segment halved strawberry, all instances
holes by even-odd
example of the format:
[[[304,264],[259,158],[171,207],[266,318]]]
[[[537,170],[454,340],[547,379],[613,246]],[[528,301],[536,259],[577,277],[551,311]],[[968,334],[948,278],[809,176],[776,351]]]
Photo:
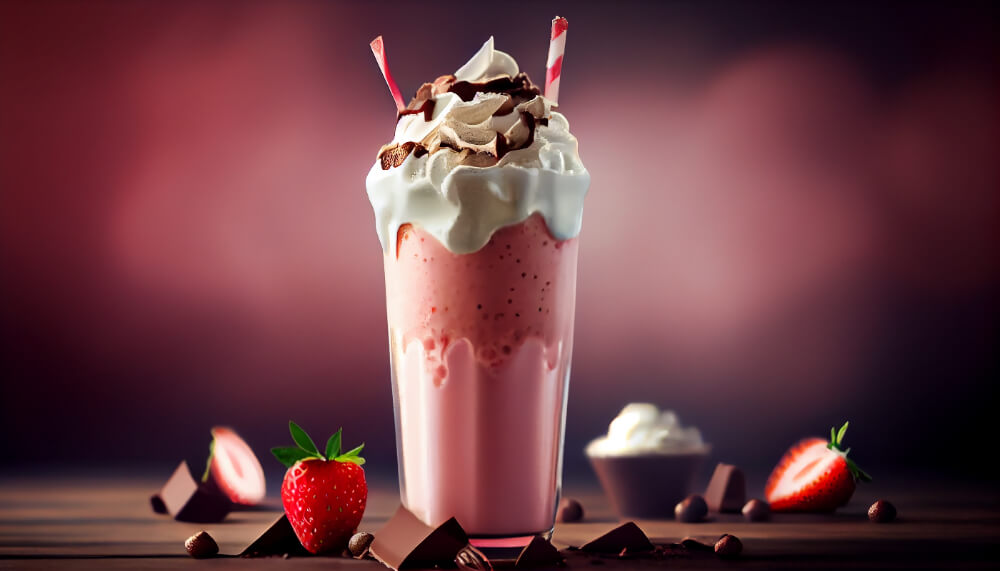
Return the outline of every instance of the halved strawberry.
[[[787,451],[769,477],[765,489],[765,495],[773,511],[827,512],[832,511],[848,502],[855,490],[857,481],[871,481],[871,477],[846,456],[850,450],[841,448],[848,425],[846,421],[839,431],[832,427],[830,442],[816,437],[802,440]]]
[[[210,488],[214,488],[235,504],[251,506],[256,505],[264,499],[266,490],[264,473],[261,464],[249,446],[236,432],[229,428],[216,426],[211,431],[213,438],[210,448],[210,455],[202,481]]]

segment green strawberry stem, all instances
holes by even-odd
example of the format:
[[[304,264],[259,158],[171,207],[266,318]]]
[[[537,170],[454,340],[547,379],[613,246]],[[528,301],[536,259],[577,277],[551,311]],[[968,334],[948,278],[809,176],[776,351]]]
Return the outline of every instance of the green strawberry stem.
[[[856,481],[871,482],[872,478],[869,474],[859,468],[853,460],[847,457],[851,449],[843,447],[843,441],[849,422],[845,422],[838,431],[835,427],[831,427],[831,436],[830,441],[827,445],[827,448],[836,452],[844,458],[850,472]]]
[[[341,455],[341,446],[342,428],[328,439],[324,455],[320,453],[314,442],[304,430],[293,421],[289,421],[289,430],[296,447],[276,447],[271,449],[272,454],[284,465],[289,468],[299,461],[310,459],[316,459],[341,462],[351,462],[361,466],[365,463],[365,459],[359,455],[365,444],[363,444]]]

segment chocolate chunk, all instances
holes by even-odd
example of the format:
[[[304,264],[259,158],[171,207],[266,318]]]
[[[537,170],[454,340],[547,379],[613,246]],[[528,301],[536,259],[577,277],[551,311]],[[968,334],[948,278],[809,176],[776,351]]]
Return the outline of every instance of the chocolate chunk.
[[[741,541],[735,536],[728,534],[724,534],[716,543],[714,548],[717,555],[723,558],[732,558],[737,556],[742,552],[743,546]]]
[[[179,521],[202,523],[209,523],[222,521],[231,510],[233,504],[226,498],[205,488],[195,481],[186,462],[182,461],[158,495],[162,501],[167,512]]]
[[[704,496],[710,510],[718,512],[739,512],[746,501],[746,487],[744,473],[734,465],[719,463],[716,467]]]
[[[412,151],[417,158],[427,153],[427,151],[420,143],[406,142],[398,145],[392,145],[384,146],[380,151],[378,156],[382,170],[387,170],[401,165]]]
[[[406,115],[423,114],[425,121],[429,121],[432,119],[435,106],[435,99],[424,99],[418,106],[411,108],[409,107],[398,112],[397,118],[400,118]],[[428,86],[431,84],[424,84],[424,86]]]
[[[758,499],[752,499],[743,506],[742,513],[746,520],[754,522],[765,521],[769,519],[771,514],[770,507],[768,503]]]
[[[203,530],[188,538],[185,542],[185,548],[191,557],[198,558],[206,558],[215,556],[219,552],[219,548],[216,542],[207,532]]]
[[[274,522],[259,536],[238,555],[242,557],[260,557],[290,555],[288,556],[306,556],[310,554],[301,544],[286,516],[284,514]]]
[[[565,523],[582,521],[584,515],[584,511],[580,502],[572,498],[562,498],[559,504],[557,512],[557,521]]]
[[[369,551],[376,559],[392,569],[419,568],[428,568],[436,566],[452,566],[456,557],[469,543],[468,536],[454,517],[435,527],[428,526],[403,506],[400,506],[394,515],[376,534]]]
[[[515,568],[527,568],[543,566],[550,566],[558,564],[565,559],[561,553],[547,540],[540,536],[535,536],[531,541],[521,552],[517,558],[515,564]]]
[[[708,513],[708,507],[706,502],[702,496],[698,495],[690,495],[675,506],[675,520],[688,523],[704,521]]]
[[[161,514],[167,514],[167,508],[159,494],[153,494],[150,498],[151,507],[154,513]]]
[[[885,500],[880,499],[871,505],[868,511],[869,520],[876,523],[888,523],[894,521],[897,515],[897,511],[894,505],[890,502]]]
[[[630,552],[652,551],[654,547],[648,538],[634,522],[628,522],[592,540],[581,547],[582,551],[601,553],[618,554],[624,549]]]
[[[363,557],[367,551],[374,538],[374,536],[370,533],[356,533],[351,538],[349,542],[348,547],[350,554],[355,557]]]

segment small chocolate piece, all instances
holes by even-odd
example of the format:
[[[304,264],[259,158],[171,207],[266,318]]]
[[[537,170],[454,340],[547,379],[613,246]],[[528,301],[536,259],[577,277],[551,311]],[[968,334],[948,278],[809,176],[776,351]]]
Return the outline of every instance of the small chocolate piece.
[[[684,537],[678,544],[686,550],[693,551],[709,552],[714,550],[713,546],[702,542],[692,537]]]
[[[351,555],[357,558],[363,557],[367,551],[374,538],[372,533],[355,533],[349,541],[348,548]]]
[[[719,463],[716,467],[704,496],[710,510],[718,512],[739,512],[746,501],[746,487],[744,473],[734,465]]]
[[[766,520],[770,519],[771,513],[769,504],[767,502],[757,499],[752,499],[743,506],[742,513],[746,520],[754,522],[766,521]]]
[[[694,494],[689,496],[680,502],[675,507],[675,517],[677,521],[689,523],[703,521],[706,517],[708,513],[708,505],[702,496]]]
[[[179,521],[202,523],[210,523],[222,521],[231,510],[232,505],[228,498],[212,492],[206,489],[195,481],[186,462],[181,461],[171,477],[158,494],[167,512]]]
[[[274,522],[258,537],[240,553],[240,557],[260,557],[289,555],[290,556],[305,556],[310,554],[301,544],[286,516],[284,514]]]
[[[458,568],[473,571],[492,571],[493,568],[487,557],[479,550],[471,545],[468,545],[455,556],[455,563]]]
[[[467,535],[455,518],[451,518],[435,528],[428,526],[403,506],[400,506],[393,517],[376,534],[368,552],[390,569],[423,568],[454,565],[455,556],[469,544]]]
[[[521,552],[517,558],[515,564],[515,568],[521,568],[542,567],[556,565],[565,560],[562,554],[547,540],[540,536],[535,536],[531,541]]]
[[[738,537],[728,534],[724,534],[716,543],[714,548],[715,552],[719,557],[726,558],[732,558],[737,556],[742,552],[743,546]]]
[[[215,556],[219,552],[219,548],[216,542],[206,531],[203,530],[190,537],[185,542],[185,547],[189,555],[195,558],[207,558]]]
[[[590,541],[581,547],[582,551],[597,553],[618,554],[624,549],[630,552],[637,552],[652,551],[655,547],[641,529],[633,522],[627,522]]]
[[[577,522],[582,520],[584,516],[584,511],[580,502],[572,498],[562,498],[559,504],[557,514],[557,521],[562,523]]]
[[[427,152],[421,143],[405,142],[401,144],[383,146],[378,155],[382,170],[386,170],[400,166],[411,153],[418,158]]]
[[[880,499],[871,505],[868,511],[869,520],[876,523],[888,523],[894,521],[897,515],[897,511],[894,505],[890,502],[885,500]]]
[[[153,494],[150,498],[151,507],[154,513],[161,514],[167,514],[167,508],[159,494]]]

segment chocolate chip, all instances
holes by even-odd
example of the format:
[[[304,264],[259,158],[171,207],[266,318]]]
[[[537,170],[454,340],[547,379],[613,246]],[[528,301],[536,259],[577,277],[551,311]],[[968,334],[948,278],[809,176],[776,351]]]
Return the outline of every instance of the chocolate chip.
[[[770,519],[770,507],[768,503],[758,499],[752,499],[746,503],[742,509],[742,514],[746,520],[754,522],[765,521]]]
[[[894,505],[890,502],[885,500],[880,499],[871,505],[868,511],[869,520],[876,523],[888,523],[894,521],[897,515],[897,511]]]
[[[741,541],[735,536],[728,534],[724,534],[716,543],[714,548],[717,555],[723,558],[730,558],[738,556],[742,552],[743,546]]]
[[[203,530],[188,538],[185,542],[185,547],[190,556],[197,558],[208,558],[218,554],[219,548],[216,542],[207,532]]]
[[[585,515],[581,503],[574,498],[563,498],[559,504],[557,514],[557,521],[564,523],[581,521]]]
[[[691,495],[675,505],[675,517],[677,521],[690,523],[704,520],[708,513],[708,506],[704,498],[699,495]]]
[[[362,557],[367,551],[374,538],[374,536],[370,533],[356,533],[350,539],[348,547],[351,555],[355,557]]]

